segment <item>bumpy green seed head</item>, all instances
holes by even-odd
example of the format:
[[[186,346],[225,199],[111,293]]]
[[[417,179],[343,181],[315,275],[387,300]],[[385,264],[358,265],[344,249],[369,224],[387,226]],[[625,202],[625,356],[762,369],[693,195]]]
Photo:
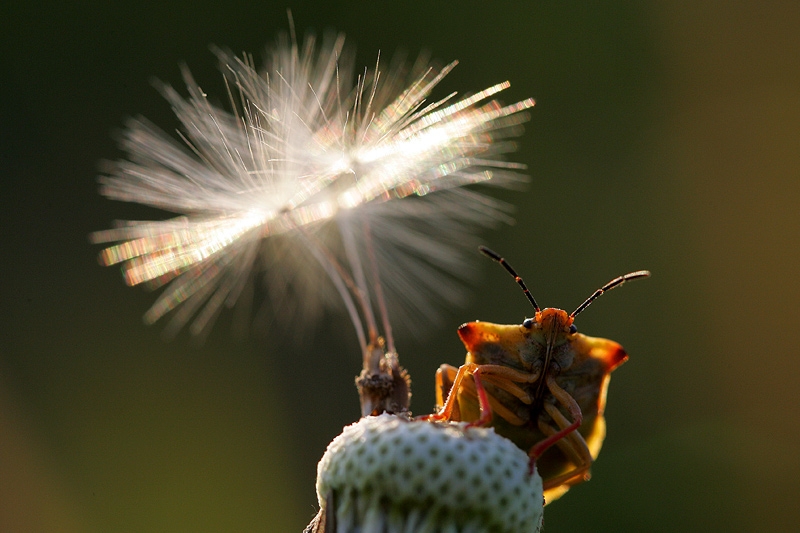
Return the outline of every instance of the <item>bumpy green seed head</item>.
[[[508,440],[495,434],[492,429],[474,428],[465,429],[465,424],[412,421],[385,414],[377,417],[367,417],[347,427],[329,446],[318,466],[317,490],[321,511],[316,531],[361,533],[376,532],[472,532],[533,533],[540,530],[543,510],[542,482],[538,474],[528,475],[528,456]]]

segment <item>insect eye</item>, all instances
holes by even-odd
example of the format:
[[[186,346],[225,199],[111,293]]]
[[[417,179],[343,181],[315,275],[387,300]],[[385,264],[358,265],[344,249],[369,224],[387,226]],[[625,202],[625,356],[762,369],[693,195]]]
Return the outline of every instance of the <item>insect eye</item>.
[[[569,332],[570,334],[574,334],[578,331],[576,326],[573,323],[571,326],[570,324]]]
[[[529,318],[523,321],[522,326],[527,329],[532,329],[534,325],[534,323],[533,319]]]

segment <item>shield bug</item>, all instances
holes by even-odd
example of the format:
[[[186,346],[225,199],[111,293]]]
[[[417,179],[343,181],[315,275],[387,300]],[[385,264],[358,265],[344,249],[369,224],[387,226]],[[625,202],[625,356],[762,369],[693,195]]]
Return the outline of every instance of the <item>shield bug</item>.
[[[459,368],[442,364],[436,375],[437,414],[427,417],[432,420],[466,421],[478,426],[492,425],[497,433],[504,436],[529,453],[531,470],[535,467],[543,478],[545,499],[549,503],[564,494],[571,486],[589,479],[591,464],[598,455],[606,433],[604,413],[610,373],[629,358],[622,346],[611,340],[586,336],[577,332],[573,319],[603,293],[631,280],[648,277],[649,271],[637,271],[615,278],[597,290],[570,314],[555,308],[540,309],[522,279],[501,256],[482,246],[481,252],[502,265],[515,279],[534,308],[535,314],[518,325],[501,325],[478,321],[462,324],[458,333],[467,350],[466,363]]]

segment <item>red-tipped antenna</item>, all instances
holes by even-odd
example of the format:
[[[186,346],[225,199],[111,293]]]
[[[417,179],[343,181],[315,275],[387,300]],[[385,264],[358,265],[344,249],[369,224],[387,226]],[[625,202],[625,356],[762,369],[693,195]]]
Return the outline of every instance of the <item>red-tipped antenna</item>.
[[[522,279],[505,259],[485,246],[479,246],[479,249],[483,254],[497,262],[505,268],[514,278],[516,282],[522,289],[524,293],[534,308],[536,312],[540,312],[540,309],[538,305]]]
[[[636,279],[649,277],[651,273],[645,269],[640,271],[632,272],[616,278],[612,280],[597,290],[574,311],[569,316],[573,318],[585,309],[596,299],[605,292],[623,284],[628,281]]]

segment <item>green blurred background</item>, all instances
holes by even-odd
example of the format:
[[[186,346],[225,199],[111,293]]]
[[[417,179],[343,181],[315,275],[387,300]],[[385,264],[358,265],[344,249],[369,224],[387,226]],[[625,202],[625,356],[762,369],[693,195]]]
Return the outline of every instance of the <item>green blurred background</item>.
[[[543,305],[572,309],[600,284],[629,269],[650,268],[654,277],[602,298],[579,318],[580,331],[619,340],[632,357],[614,376],[607,413],[609,434],[591,480],[546,509],[547,531],[790,531],[798,527],[800,483],[800,363],[796,346],[800,208],[800,4],[793,2],[586,2],[574,7],[530,2],[292,3],[298,32],[340,29],[358,46],[359,64],[372,64],[377,52],[430,50],[435,58],[462,62],[438,92],[477,90],[509,78],[506,102],[532,96],[538,101],[516,159],[529,164],[532,183],[526,192],[502,195],[517,205],[517,225],[485,236],[485,242],[511,259]],[[7,2],[1,7],[0,170],[2,208],[0,218],[0,532],[138,532],[299,531],[315,513],[314,469],[328,442],[359,415],[352,379],[359,369],[358,347],[345,319],[335,317],[316,327],[315,344],[299,349],[275,337],[234,342],[225,316],[202,347],[196,349],[185,334],[169,344],[140,321],[154,295],[124,286],[117,270],[100,268],[85,235],[117,219],[150,216],[149,210],[103,199],[95,192],[98,161],[120,156],[113,139],[126,117],[141,114],[168,129],[176,125],[168,106],[148,82],[153,77],[180,85],[179,63],[186,62],[204,87],[221,87],[209,43],[259,53],[288,25],[284,3],[232,2]],[[442,363],[459,364],[464,351],[454,331],[465,320],[517,323],[531,310],[513,283],[497,266],[485,261],[469,307],[449,310],[439,327],[398,338],[401,357],[414,379],[413,408],[419,413],[431,411],[434,370]]]

